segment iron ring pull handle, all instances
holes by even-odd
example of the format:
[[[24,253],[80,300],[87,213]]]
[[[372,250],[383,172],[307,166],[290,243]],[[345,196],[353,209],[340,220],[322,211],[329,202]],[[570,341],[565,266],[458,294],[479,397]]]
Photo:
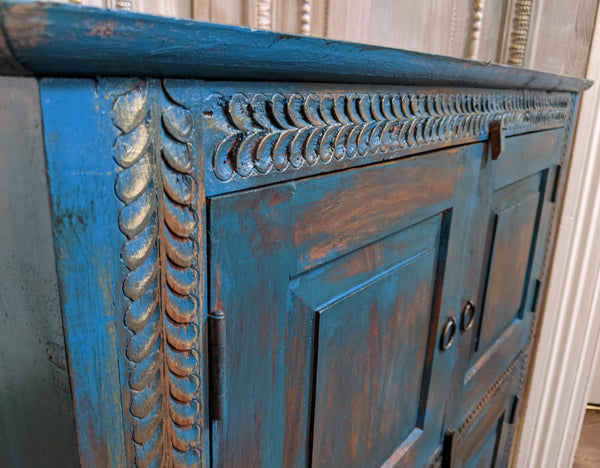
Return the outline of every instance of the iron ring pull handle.
[[[476,310],[475,306],[472,301],[468,300],[462,310],[461,325],[461,331],[467,331],[472,328],[475,320]]]
[[[457,324],[455,318],[451,315],[447,320],[444,326],[441,337],[440,343],[440,347],[442,351],[448,350],[452,345],[455,339],[457,328]]]

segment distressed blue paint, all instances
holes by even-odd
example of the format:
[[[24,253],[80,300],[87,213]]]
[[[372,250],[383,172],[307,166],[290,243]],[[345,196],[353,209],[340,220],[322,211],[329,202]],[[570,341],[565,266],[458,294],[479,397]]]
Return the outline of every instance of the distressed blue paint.
[[[122,326],[122,315],[119,311],[116,291],[121,288],[121,271],[120,258],[122,241],[117,226],[118,208],[114,192],[115,166],[112,156],[115,130],[108,124],[111,101],[99,98],[96,92],[96,82],[90,80],[44,79],[40,85],[47,156],[59,285],[65,327],[82,466],[126,466],[126,452],[123,434],[118,338],[116,328]]]
[[[4,19],[3,30],[14,55],[31,72],[38,75],[56,74],[69,75],[117,75],[191,77],[195,78],[396,84],[491,87],[582,91],[592,85],[590,81],[564,77],[517,68],[360,44],[251,30],[244,28],[203,23],[193,21],[62,5],[9,5],[2,6]]]
[[[546,254],[544,241],[549,235],[552,206],[548,202],[553,194],[548,174],[554,174],[556,164],[565,162],[568,127],[538,133],[514,136],[506,139],[505,148],[499,159],[483,165],[481,175],[486,182],[479,190],[476,205],[472,207],[473,221],[470,233],[470,268],[464,281],[467,286],[463,301],[471,300],[477,304],[475,323],[458,344],[461,358],[455,370],[458,392],[450,397],[450,426],[458,426],[474,409],[474,404],[487,396],[490,382],[501,378],[505,370],[530,343],[532,328],[535,324],[530,307],[535,284],[544,275],[540,272],[542,259]]]
[[[263,185],[267,177],[270,183],[302,178],[448,147],[489,140],[487,121],[491,119],[503,121],[503,132],[506,137],[524,132],[562,127],[568,119],[571,97],[568,93],[552,94],[536,91],[467,90],[458,88],[399,87],[385,86],[266,83],[217,82],[205,82],[201,89],[204,96],[204,139],[206,192],[208,196]],[[394,103],[402,102],[423,108],[418,116],[395,114],[391,111]],[[508,152],[501,160],[493,162],[497,167],[514,157]],[[443,105],[443,98],[456,97],[456,105]],[[439,106],[445,108],[440,114],[432,110]],[[479,106],[464,103],[487,101]],[[540,151],[539,161],[544,164],[544,154]],[[441,136],[439,128],[446,128],[445,134]],[[527,159],[523,164],[532,165]],[[336,111],[331,111],[334,102]]]
[[[211,307],[224,309],[227,321],[227,413],[223,422],[213,427],[213,455],[216,466],[310,466],[310,459],[325,466],[364,466],[365,460],[378,464],[390,457],[400,466],[421,467],[438,448],[443,427],[445,401],[457,354],[452,350],[440,353],[437,342],[439,322],[443,324],[457,301],[465,266],[461,245],[468,227],[469,211],[465,209],[478,181],[477,172],[483,146],[476,145],[438,152],[426,157],[399,161],[213,198],[209,210]],[[405,319],[427,324],[427,330],[420,329],[420,344],[406,348],[394,358],[388,354],[377,355],[378,343],[403,342],[394,335],[401,323],[394,322],[394,301],[381,299],[380,327],[370,330],[369,320],[380,314],[365,311],[365,303],[350,303],[366,290],[372,300],[373,290],[401,270],[384,262],[412,264],[413,284],[391,288],[419,298],[406,307]],[[376,423],[368,421],[368,409],[350,423],[350,414],[364,403],[358,389],[371,388],[373,401],[390,391],[398,400],[397,411],[406,411],[406,420],[385,420],[396,428],[392,433],[374,437]],[[366,372],[353,373],[355,359],[322,364],[321,333],[332,333],[323,345],[333,349],[345,339],[335,337],[336,330],[360,348],[356,352],[381,363],[381,378]],[[330,408],[324,403],[327,381],[336,379],[357,381],[335,387],[334,392],[347,406]],[[398,383],[406,368],[419,375],[406,379],[418,387],[403,394]],[[363,444],[374,444],[357,457],[350,456],[351,433]],[[316,315],[328,314],[328,308],[337,308],[337,313],[351,314],[352,318],[320,322]],[[321,423],[328,427],[349,424],[330,437],[318,429]],[[329,455],[323,447],[333,442],[339,450]],[[345,333],[338,330],[346,322],[352,325]],[[318,354],[319,363],[316,374],[312,363]],[[311,407],[316,403],[315,414],[312,420]],[[385,384],[389,376],[395,383]],[[344,451],[337,444],[347,444]]]
[[[161,253],[161,313],[166,310],[167,262],[178,258],[178,271],[197,273],[190,285],[200,305],[190,321],[199,326],[198,358],[191,371],[202,389],[180,392],[198,398],[198,407],[191,406],[199,437],[179,452],[193,452],[204,466],[306,466],[312,461],[350,466],[384,461],[421,468],[438,454],[443,432],[470,421],[456,460],[485,460],[491,444],[477,453],[477,429],[507,441],[506,423],[496,426],[511,394],[519,392],[518,377],[534,316],[529,310],[536,281],[543,280],[543,241],[551,227],[556,166],[565,162],[572,106],[549,110],[561,115],[554,120],[528,113],[506,134],[506,148],[498,161],[490,162],[486,146],[487,126],[461,136],[459,128],[432,138],[417,131],[409,137],[428,141],[388,151],[382,147],[383,134],[369,131],[377,126],[436,127],[416,110],[410,124],[379,103],[402,90],[418,99],[408,106],[423,107],[422,92],[438,93],[444,99],[465,87],[517,88],[521,96],[548,95],[523,89],[582,91],[591,82],[529,71],[396,50],[171,19],[66,6],[4,4],[1,8],[0,73],[70,76],[40,81],[57,268],[82,465],[87,466],[130,466],[149,441],[135,441],[129,357],[126,350],[134,333],[147,345],[150,339],[124,323],[126,305],[124,276],[141,267],[152,254],[122,258],[126,235],[119,230],[119,214],[147,190],[158,207],[163,196],[179,206],[152,211],[159,218],[176,213],[193,213],[192,222],[170,219],[179,240],[190,241],[198,250],[168,251],[167,227],[149,243]],[[415,390],[399,404],[407,417],[391,419],[398,433],[377,435],[376,445],[344,460],[349,451],[328,452],[327,439],[345,442],[356,434],[333,425],[311,442],[314,425],[345,417],[344,409],[362,396],[362,385],[375,388],[382,380],[368,373],[379,367],[394,381],[381,387],[394,390],[420,376],[406,375],[414,362],[430,393]],[[277,172],[269,165],[282,162],[276,158],[260,160],[251,152],[268,130],[279,136],[290,118],[296,134],[312,125],[312,143],[346,123],[347,116],[326,125],[329,98],[361,93],[361,100],[344,101],[360,121],[364,160],[345,154],[336,162],[326,150],[316,160],[283,144],[280,156],[302,167]],[[212,423],[212,452],[209,457],[205,304],[223,311],[227,321],[225,420]],[[481,307],[490,258],[500,265],[495,286],[510,300],[495,301],[512,306],[499,318],[484,310],[482,350],[477,348],[474,332],[458,332],[454,346],[443,353],[437,344],[445,321],[459,315],[463,302],[476,296]],[[403,298],[417,297],[415,307],[407,306],[405,323],[418,317],[419,346],[394,347],[403,345],[386,325],[394,321],[394,290]],[[237,138],[223,159],[233,174],[218,174],[213,157],[215,148],[232,134]],[[352,360],[364,367],[357,377],[341,348],[361,343],[375,319],[381,322]],[[246,96],[279,95],[282,122],[265,122],[272,110]],[[521,242],[526,273],[507,279],[512,246]],[[119,141],[136,146],[148,129],[150,144],[135,147],[141,156],[133,162],[116,156]],[[358,421],[360,444],[380,428],[364,414]],[[328,406],[327,383],[336,380],[342,408]],[[151,77],[235,79],[247,82],[160,81]],[[210,94],[233,110],[218,123]],[[512,206],[525,203],[527,210],[500,216],[500,231],[492,220]],[[73,79],[98,75],[144,76],[140,78]],[[380,340],[391,337],[390,352],[378,354]],[[155,167],[146,185],[143,156]],[[285,84],[302,79],[344,85]],[[494,397],[493,412],[477,414],[482,407]],[[186,319],[169,317],[181,330],[187,330]],[[418,367],[425,340],[428,348],[425,366]],[[491,387],[499,377],[501,392],[495,397]],[[385,407],[376,394],[373,414]],[[137,242],[139,232],[132,228],[127,241]],[[365,313],[366,306],[380,304],[377,313]],[[172,344],[161,331],[162,349]],[[306,107],[311,97],[323,107]],[[205,203],[208,207],[208,227],[204,222]],[[298,137],[298,148],[310,143]],[[417,395],[425,402],[415,409]],[[140,204],[131,208],[139,216]]]

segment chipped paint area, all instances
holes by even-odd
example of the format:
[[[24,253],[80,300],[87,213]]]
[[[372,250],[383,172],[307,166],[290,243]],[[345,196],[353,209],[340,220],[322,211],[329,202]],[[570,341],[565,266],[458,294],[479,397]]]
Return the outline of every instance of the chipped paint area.
[[[110,37],[115,35],[115,30],[117,27],[117,22],[113,20],[109,20],[102,23],[93,23],[90,27],[89,32],[86,31],[86,34],[90,36],[98,36],[102,38]]]
[[[522,122],[506,140],[506,149],[496,162],[487,161],[487,118],[461,120],[464,112],[444,112],[443,105],[475,107],[473,99],[447,101],[459,79],[516,87],[523,75],[542,87],[557,85],[546,75],[501,70],[378,48],[360,47],[357,61],[356,46],[156,18],[151,21],[134,15],[74,9],[66,6],[2,5],[5,18],[3,31],[16,53],[39,73],[86,75],[121,73],[143,77],[134,79],[41,79],[41,101],[56,260],[82,466],[137,466],[185,463],[196,466],[306,466],[317,460],[324,465],[368,466],[396,462],[407,467],[424,467],[439,454],[440,435],[467,422],[493,436],[511,437],[506,425],[496,425],[517,390],[497,390],[498,378],[528,343],[533,319],[528,308],[548,228],[540,212],[549,206],[550,185],[568,131],[561,127],[574,108],[561,104],[550,122],[525,111]],[[469,294],[479,307],[473,330],[455,329],[453,348],[440,348],[440,329],[460,321],[461,306]],[[351,68],[357,86],[242,82],[238,80],[324,78],[333,82]],[[218,314],[207,323],[206,303],[212,303],[228,326],[217,334],[220,352],[206,353],[206,340]],[[440,85],[437,101],[421,88],[392,89],[384,83],[419,82],[424,73],[433,76],[423,83]],[[373,75],[363,67],[388,58],[397,75]],[[157,76],[237,78],[237,82],[223,83],[147,78]],[[474,431],[463,433],[464,460],[478,456]],[[214,150],[223,138],[230,139],[217,158],[232,175],[216,178]],[[214,93],[221,104],[229,100],[222,126],[215,121]],[[396,134],[416,142],[400,150],[391,148],[389,138]],[[494,402],[489,413],[472,413],[480,401]],[[332,149],[357,146],[337,161]],[[507,200],[522,209],[507,212],[496,205]],[[275,68],[263,68],[265,50],[270,51]],[[309,66],[305,60],[314,52],[329,52]],[[474,72],[490,73],[506,74],[479,81]],[[439,146],[417,144],[435,133]],[[280,136],[263,141],[257,135],[267,130]],[[465,141],[451,138],[463,130],[473,137]],[[209,396],[209,384],[219,377],[218,391]],[[339,133],[356,119],[362,128]],[[554,94],[536,91],[542,104]],[[583,81],[567,81],[570,87],[586,87]],[[544,127],[548,132],[512,135]],[[413,97],[402,104],[400,90]],[[65,58],[80,53],[71,65]]]
[[[48,22],[49,24],[47,8],[42,4],[18,4],[9,6],[6,10],[2,12],[4,19],[3,26],[5,35],[10,45],[12,50],[33,50],[39,47],[49,44],[52,40],[51,36],[47,32]]]

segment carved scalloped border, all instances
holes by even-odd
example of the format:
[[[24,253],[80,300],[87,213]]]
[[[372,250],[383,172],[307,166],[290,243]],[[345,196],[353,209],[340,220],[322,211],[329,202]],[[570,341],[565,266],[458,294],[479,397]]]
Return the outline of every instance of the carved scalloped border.
[[[510,131],[525,131],[567,121],[571,112],[571,101],[569,93],[548,93],[540,91],[514,91],[510,92],[400,93],[294,93],[288,94],[236,93],[229,97],[215,93],[207,99],[207,118],[211,127],[220,133],[218,141],[212,150],[213,171],[218,179],[225,182],[237,177],[244,178],[276,172],[296,170],[306,166],[328,165],[331,161],[371,157],[399,150],[407,150],[467,138],[480,139],[486,137],[490,121],[500,120],[504,129]]]
[[[124,324],[128,332],[124,355],[128,366],[129,415],[132,425],[132,441],[135,453],[133,463],[136,467],[159,466],[177,467],[197,466],[201,463],[199,411],[198,339],[197,254],[198,217],[195,208],[198,192],[194,172],[195,162],[192,144],[195,130],[191,113],[169,95],[159,80],[141,80],[136,87],[117,97],[113,104],[112,119],[119,132],[114,147],[114,158],[118,166],[114,191],[120,202],[119,228],[126,239],[122,255],[126,270],[122,290],[128,304],[123,313]]]

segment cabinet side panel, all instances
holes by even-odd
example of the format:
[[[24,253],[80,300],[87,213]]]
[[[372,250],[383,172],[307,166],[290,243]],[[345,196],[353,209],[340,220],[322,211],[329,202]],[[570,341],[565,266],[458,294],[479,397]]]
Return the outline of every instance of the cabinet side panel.
[[[35,79],[1,77],[0,82],[0,214],[0,283],[2,287],[0,291],[0,466],[12,467],[43,466],[78,467],[77,446],[61,316],[53,246],[44,158],[38,84]]]
[[[116,314],[118,291],[121,286],[120,273],[121,247],[118,226],[118,204],[115,195],[115,164],[112,157],[115,131],[110,123],[110,100],[98,95],[94,80],[46,79],[41,81],[40,88],[47,155],[53,224],[61,300],[63,312],[81,460],[83,466],[125,466],[126,461],[123,433],[123,415],[119,372],[117,328],[122,325],[122,317]]]

